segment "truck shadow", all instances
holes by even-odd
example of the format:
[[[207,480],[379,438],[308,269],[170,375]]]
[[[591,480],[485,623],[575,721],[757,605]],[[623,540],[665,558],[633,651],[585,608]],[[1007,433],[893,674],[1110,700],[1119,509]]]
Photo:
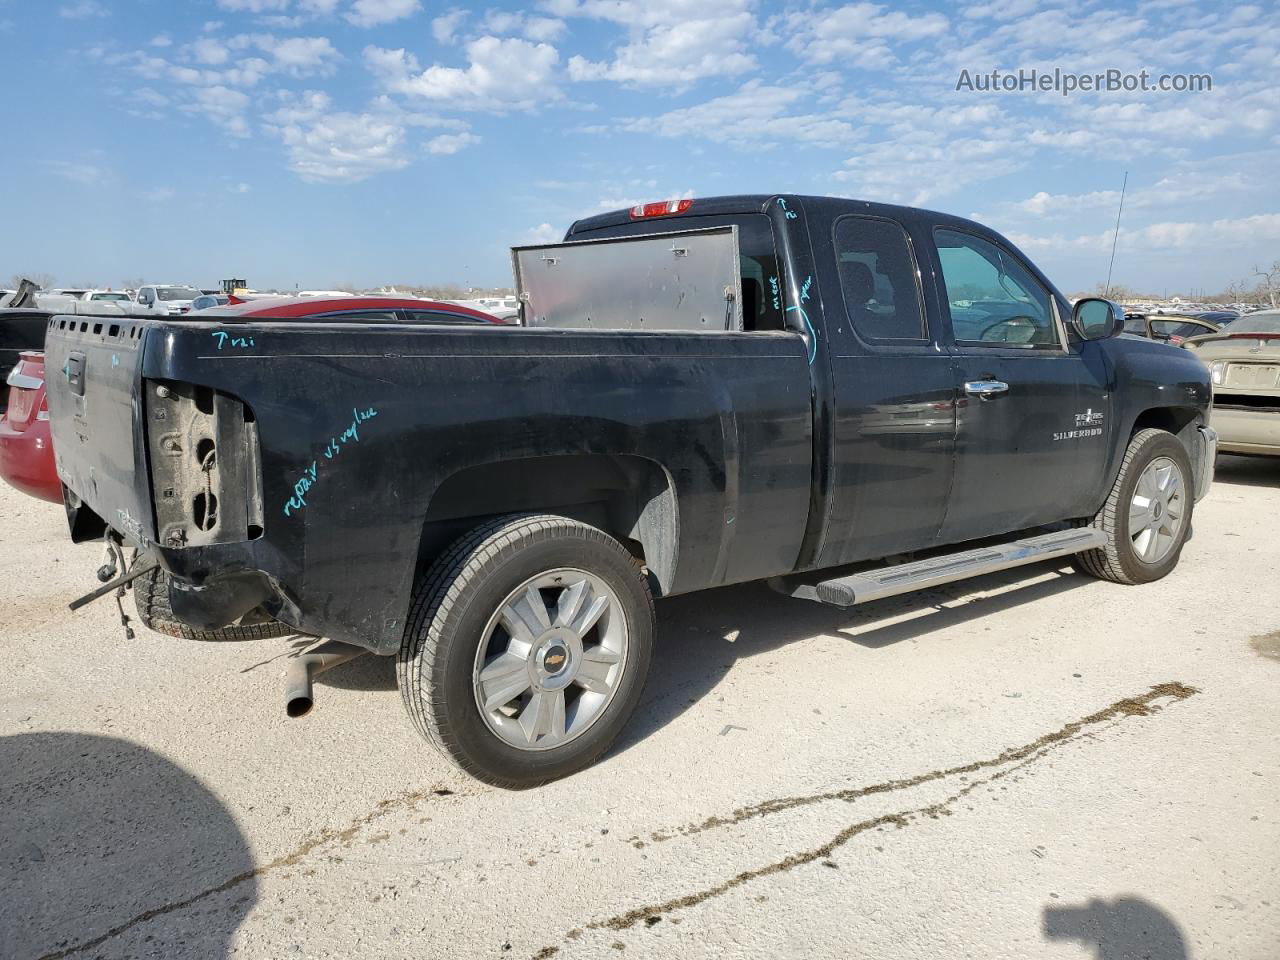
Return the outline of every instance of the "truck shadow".
[[[1280,457],[1270,456],[1239,456],[1221,453],[1217,461],[1215,472],[1215,483],[1234,485],[1280,487]]]
[[[1048,940],[1075,942],[1092,951],[1094,960],[1130,960],[1135,957],[1150,960],[1187,960],[1189,955],[1183,935],[1177,923],[1164,911],[1147,901],[1132,896],[1122,896],[1109,901],[1095,898],[1079,906],[1046,905],[1043,910],[1043,933]]]
[[[782,596],[761,583],[743,584],[660,601],[657,606],[659,624],[654,659],[643,700],[611,753],[622,752],[665,726],[717,686],[737,662],[818,635],[837,636],[874,651],[928,633],[956,628],[977,619],[1074,589],[1094,581],[1070,571],[1063,561],[1052,561],[978,577],[956,584],[868,603],[846,610]],[[973,594],[995,590],[1003,592],[977,596]],[[1058,573],[1044,580],[1045,573]]]
[[[0,914],[0,957],[13,958],[116,954],[115,937],[146,920],[147,954],[225,957],[236,929],[256,900],[253,858],[232,814],[198,779],[155,753],[122,739],[79,733],[43,732],[0,737],[0,886],[4,901]],[[233,889],[202,908],[185,909],[187,904],[226,883],[228,877],[239,878]]]

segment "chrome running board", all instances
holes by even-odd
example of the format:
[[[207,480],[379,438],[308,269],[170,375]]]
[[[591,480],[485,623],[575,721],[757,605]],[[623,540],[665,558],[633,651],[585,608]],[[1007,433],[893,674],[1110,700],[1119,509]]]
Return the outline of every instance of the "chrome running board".
[[[798,584],[788,580],[771,581],[772,586],[791,596],[843,607],[937,586],[968,578],[1103,547],[1108,540],[1102,531],[1091,528],[1072,528],[995,545],[872,570],[814,583]]]

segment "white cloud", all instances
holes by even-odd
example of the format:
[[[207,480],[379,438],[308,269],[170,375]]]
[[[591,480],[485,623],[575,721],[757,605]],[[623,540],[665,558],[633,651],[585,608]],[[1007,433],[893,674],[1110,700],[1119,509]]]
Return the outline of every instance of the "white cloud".
[[[481,23],[481,31],[492,34],[520,34],[528,39],[536,41],[554,41],[564,35],[567,29],[564,21],[555,18],[531,16],[519,11],[502,11],[494,10],[488,12]]]
[[[258,47],[271,56],[276,67],[296,76],[304,76],[313,73],[329,73],[342,57],[327,37],[315,36],[311,37],[291,37],[281,40],[259,38]]]
[[[431,25],[433,35],[440,44],[449,44],[453,42],[461,25],[468,17],[468,11],[455,8],[440,16],[433,19]]]
[[[893,140],[874,143],[846,160],[844,168],[833,175],[836,180],[851,184],[861,198],[900,202],[912,205],[922,205],[934,198],[956,192],[972,184],[1001,177],[1024,168],[1028,163],[1027,155],[1011,148],[1011,142],[1001,138],[975,137],[957,137],[947,140]]]
[[[68,180],[84,185],[97,185],[103,183],[107,178],[107,171],[101,167],[91,163],[56,160],[46,161],[48,167],[54,174]]]
[[[1122,227],[1117,245],[1122,251],[1138,253],[1180,251],[1196,252],[1210,245],[1217,248],[1238,249],[1254,254],[1259,244],[1280,242],[1280,213],[1272,212],[1237,218],[1223,218],[1207,221],[1163,221],[1139,227]],[[1102,254],[1110,251],[1115,231],[1110,229],[1103,232],[1066,237],[1060,234],[1047,236],[1013,233],[1009,235],[1016,244],[1029,250],[1070,250]]]
[[[370,27],[392,22],[412,16],[421,10],[420,0],[355,0],[350,11],[345,16],[348,22],[361,27]]]
[[[77,19],[102,18],[110,16],[110,10],[97,0],[78,0],[78,2],[70,3],[59,7],[58,12],[59,16],[66,19]]]
[[[554,227],[550,224],[545,222],[526,231],[524,235],[524,243],[530,245],[557,243],[563,238],[565,231]]]
[[[792,32],[786,47],[810,62],[822,64],[832,63],[869,69],[886,67],[898,61],[890,44],[910,43],[942,35],[948,28],[948,18],[938,13],[913,15],[891,10],[879,4],[860,2],[837,7],[786,15],[785,22]]]
[[[170,103],[170,99],[152,88],[148,87],[142,87],[134,92],[134,98],[140,102],[152,107],[162,107],[166,106]]]
[[[332,111],[330,98],[323,93],[311,91],[266,118],[269,130],[281,139],[287,150],[290,168],[306,181],[357,183],[379,173],[401,169],[408,165],[409,159],[405,152],[405,132],[403,124],[395,118],[371,112],[357,113]]]
[[[291,0],[217,0],[218,6],[226,10],[236,12],[248,12],[258,14],[266,12],[283,11],[289,7]]]
[[[160,48],[169,47],[172,43],[171,37],[167,34],[162,33],[155,36],[150,42],[151,46]]]
[[[243,92],[231,89],[225,86],[218,85],[196,89],[192,92],[190,101],[181,107],[185,111],[202,115],[231,135],[238,138],[249,137],[249,126],[244,114],[250,103],[250,98]]]
[[[425,144],[426,152],[437,155],[452,155],[472,145],[480,143],[482,138],[469,132],[463,132],[455,134],[444,134],[434,137]]]
[[[855,139],[855,130],[849,123],[825,113],[789,113],[793,107],[809,95],[803,88],[764,84],[757,80],[750,80],[734,93],[690,107],[674,110],[654,117],[636,118],[624,122],[623,128],[630,131],[679,138],[702,137],[713,141],[740,145],[749,143],[779,146],[795,142],[824,146],[846,143]]]
[[[200,38],[191,45],[191,52],[193,57],[197,62],[208,65],[219,65],[225,63],[230,58],[230,51],[225,44],[215,38]]]
[[[484,110],[526,110],[560,97],[555,74],[559,57],[555,48],[547,44],[533,44],[522,39],[484,36],[466,43],[465,49],[469,63],[466,69],[433,65],[423,70],[414,56],[401,49],[389,50],[371,46],[364,50],[366,64],[390,92],[442,102],[455,109]]]
[[[569,78],[575,81],[608,80],[632,86],[685,88],[702,78],[739,75],[755,68],[757,62],[746,46],[758,24],[750,9],[750,0],[725,0],[713,6],[697,0],[550,0],[543,5],[556,16],[579,16],[609,21],[628,27],[631,40],[616,50],[612,60],[593,61],[577,54],[568,61]]]
[[[241,195],[250,193],[252,189],[248,183],[240,182],[229,188],[230,192]]]

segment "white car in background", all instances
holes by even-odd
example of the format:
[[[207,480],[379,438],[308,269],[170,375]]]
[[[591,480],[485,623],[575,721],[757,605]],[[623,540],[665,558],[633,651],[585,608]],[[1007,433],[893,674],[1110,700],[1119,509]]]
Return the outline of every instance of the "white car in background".
[[[111,315],[145,315],[147,311],[141,310],[125,292],[100,289],[86,289],[56,288],[35,294],[35,305],[42,309],[64,314]]]
[[[173,316],[187,313],[191,310],[193,301],[202,295],[199,289],[185,285],[167,284],[163,285],[146,285],[139,287],[136,296],[138,306],[146,308],[152,315]]]

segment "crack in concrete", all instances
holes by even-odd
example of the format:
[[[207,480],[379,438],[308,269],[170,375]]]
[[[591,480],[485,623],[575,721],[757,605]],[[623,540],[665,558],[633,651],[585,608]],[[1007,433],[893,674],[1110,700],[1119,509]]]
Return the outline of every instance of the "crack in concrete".
[[[710,819],[679,830],[675,835],[686,836],[748,820],[832,800],[851,802],[863,797],[907,789],[948,778],[993,769],[993,774],[971,782],[939,802],[863,820],[847,826],[820,847],[796,853],[766,866],[744,871],[727,880],[695,892],[650,905],[634,908],[618,915],[586,924],[586,929],[624,931],[643,921],[649,926],[659,921],[663,914],[695,906],[759,879],[815,862],[828,860],[834,851],[862,833],[892,825],[901,829],[923,818],[935,819],[953,814],[950,807],[976,789],[1003,778],[1075,740],[1089,738],[1093,727],[1112,725],[1128,717],[1151,716],[1163,707],[1159,700],[1181,701],[1199,692],[1196,688],[1176,682],[1153,685],[1147,693],[1123,699],[1024,745],[1007,749],[991,758],[867,787],[771,800],[736,810],[730,817]],[[545,946],[535,957],[548,957]]]
[[[403,808],[416,809],[417,803],[432,796],[452,796],[457,794],[451,790],[433,788],[405,792],[395,797],[379,802],[375,809],[353,820],[344,828],[327,828],[306,839],[291,851],[263,865],[236,875],[219,884],[183,899],[171,902],[149,909],[89,940],[42,955],[38,960],[58,960],[95,948],[141,924],[161,916],[183,909],[209,897],[229,890],[247,881],[277,870],[295,865],[317,850],[335,845],[347,848],[362,829],[390,814]]]
[[[1116,702],[1104,709],[1072,723],[1029,744],[1007,749],[995,757],[865,787],[849,788],[802,796],[775,798],[737,809],[727,816],[712,816],[703,821],[676,828],[671,832],[656,831],[650,835],[650,842],[661,843],[679,836],[690,836],[709,830],[735,825],[747,820],[834,800],[852,802],[865,797],[907,789],[956,776],[969,774],[1015,761],[1033,752],[1041,746],[1073,738],[1086,728],[1123,715],[1147,715],[1153,711],[1150,705],[1153,701],[1165,697],[1182,699],[1198,691],[1179,683],[1167,683],[1152,687],[1148,693]]]

